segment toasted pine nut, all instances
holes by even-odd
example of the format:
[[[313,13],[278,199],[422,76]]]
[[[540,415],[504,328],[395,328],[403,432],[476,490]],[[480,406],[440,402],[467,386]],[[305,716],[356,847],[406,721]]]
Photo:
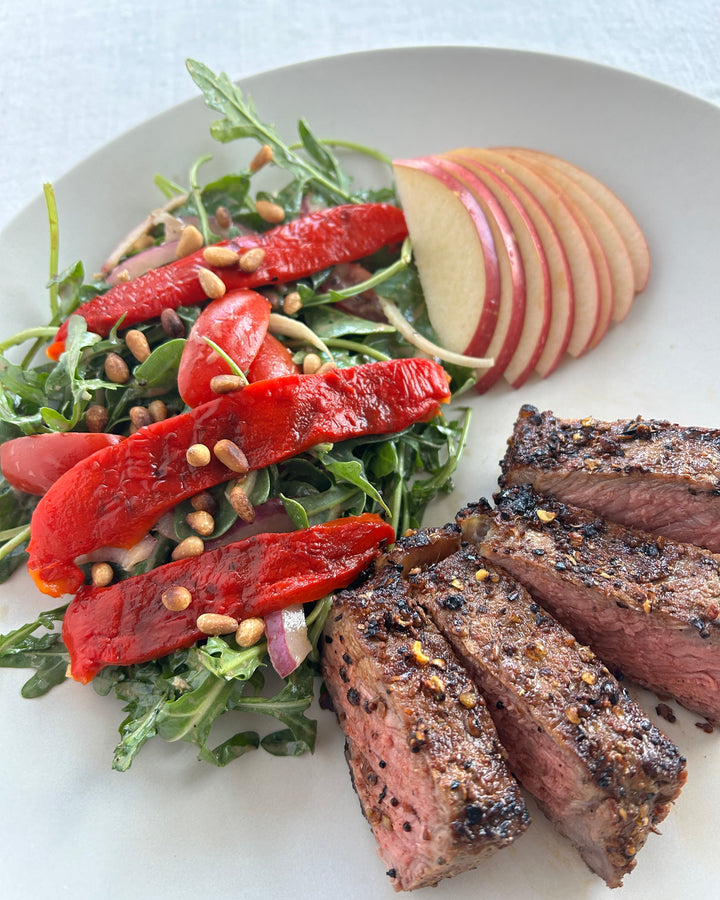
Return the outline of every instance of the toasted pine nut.
[[[204,466],[210,463],[211,457],[211,453],[208,447],[203,444],[198,443],[190,446],[186,452],[186,459],[189,465],[196,467]]]
[[[233,509],[241,520],[249,524],[255,520],[255,510],[244,489],[238,484],[233,487],[228,496],[229,501]]]
[[[318,371],[322,364],[320,356],[314,353],[308,353],[303,360],[303,374],[313,374]]]
[[[176,250],[176,257],[181,258],[197,251],[203,246],[204,240],[200,231],[193,225],[186,225],[182,230]]]
[[[273,224],[279,224],[285,220],[285,211],[282,206],[267,200],[260,199],[256,201],[256,211],[264,221]]]
[[[229,210],[224,206],[218,206],[215,211],[215,217],[218,227],[223,230],[228,230],[233,224]]]
[[[220,374],[212,377],[210,381],[210,388],[214,393],[221,394],[233,392],[243,388],[247,385],[247,380],[242,376],[230,374]]]
[[[104,432],[109,420],[109,414],[107,409],[103,406],[99,404],[93,404],[87,408],[85,415],[85,420],[88,431],[95,433]]]
[[[171,308],[166,308],[161,312],[160,319],[163,330],[172,338],[181,338],[185,336],[186,332],[185,326],[176,311]]]
[[[249,471],[249,465],[246,456],[240,447],[233,442],[227,439],[222,439],[213,446],[213,452],[219,461],[232,471],[243,474]]]
[[[327,373],[336,369],[338,367],[334,362],[328,361],[323,363],[317,371],[316,374],[323,375]]]
[[[231,616],[211,613],[200,614],[196,622],[197,628],[203,633],[209,635],[221,635],[231,633],[237,630],[238,624],[238,620]]]
[[[204,537],[210,536],[215,528],[215,521],[212,515],[208,512],[204,510],[196,510],[187,514],[185,518],[188,525],[198,534]]]
[[[198,270],[198,278],[201,286],[204,292],[209,299],[218,299],[224,295],[226,291],[225,285],[221,278],[209,269],[201,267]]]
[[[138,362],[143,363],[150,355],[150,348],[146,337],[144,333],[137,329],[130,329],[125,336],[125,342],[127,347]]]
[[[243,620],[239,622],[235,635],[235,640],[239,647],[246,648],[255,645],[262,637],[264,633],[264,622],[262,618],[252,617]]]
[[[208,265],[220,267],[235,265],[239,259],[239,254],[230,247],[212,245],[205,248],[203,252],[203,258]]]
[[[265,259],[265,250],[260,247],[255,247],[245,252],[240,258],[238,264],[240,269],[248,274],[256,271]]]
[[[176,545],[171,555],[173,560],[178,560],[197,557],[204,552],[204,543],[201,537],[195,535],[191,535]]]
[[[152,424],[152,419],[148,409],[142,406],[133,406],[129,412],[129,417],[132,424],[136,429]]]
[[[107,562],[97,562],[92,565],[91,572],[91,577],[93,585],[97,587],[103,587],[107,586],[113,581],[114,575],[112,567]]]
[[[150,402],[148,406],[148,411],[153,422],[157,422],[164,421],[167,417],[167,407],[164,401],[157,399]]]
[[[263,167],[273,160],[274,154],[271,146],[266,144],[260,148],[250,163],[249,168],[250,172],[255,173]]]
[[[301,309],[302,305],[300,294],[296,291],[292,291],[287,294],[283,300],[282,306],[284,314],[291,315],[297,312]]]
[[[190,500],[191,506],[196,510],[202,510],[207,512],[214,516],[217,512],[217,504],[212,494],[208,491],[203,491],[193,496]]]
[[[130,373],[127,364],[117,353],[109,352],[105,360],[104,369],[107,378],[112,382],[118,384],[124,384],[130,379]]]
[[[161,596],[162,603],[168,609],[172,611],[181,611],[187,608],[190,604],[192,600],[192,596],[189,590],[182,586],[178,585],[173,585],[165,590]]]

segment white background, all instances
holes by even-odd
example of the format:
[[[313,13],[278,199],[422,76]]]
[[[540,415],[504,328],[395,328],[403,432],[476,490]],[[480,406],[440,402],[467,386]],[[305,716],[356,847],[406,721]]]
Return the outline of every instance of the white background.
[[[452,3],[423,0],[401,4],[380,0],[236,0],[220,3],[204,0],[125,0],[121,4],[106,0],[2,0],[0,14],[0,229],[39,192],[43,181],[54,180],[107,141],[158,112],[197,94],[183,64],[191,56],[238,78],[297,61],[372,48],[437,44],[469,44],[556,53],[614,66],[661,81],[720,104],[720,8],[716,0],[588,0],[513,0],[456,0]]]

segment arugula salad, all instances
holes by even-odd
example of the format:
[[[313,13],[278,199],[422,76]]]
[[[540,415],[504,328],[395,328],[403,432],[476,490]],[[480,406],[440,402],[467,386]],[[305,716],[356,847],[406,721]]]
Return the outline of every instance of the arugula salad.
[[[178,386],[193,327],[212,300],[216,281],[204,281],[205,302],[185,304],[129,326],[125,313],[102,335],[77,311],[155,270],[170,270],[183,255],[177,244],[194,240],[198,249],[261,236],[339,206],[362,204],[398,205],[393,187],[356,188],[340,160],[361,153],[390,164],[381,153],[363,146],[316,137],[307,121],[299,120],[297,143],[288,143],[261,118],[252,101],[225,75],[215,75],[204,65],[188,60],[188,69],[209,107],[222,116],[211,125],[212,136],[220,142],[238,141],[238,170],[203,183],[204,156],[192,165],[185,185],[157,175],[153,212],[110,251],[99,276],[89,277],[81,261],[59,271],[62,211],[56,208],[52,187],[45,185],[50,237],[49,315],[46,323],[0,340],[0,580],[5,581],[27,561],[31,519],[45,489],[60,475],[55,449],[39,465],[46,484],[34,487],[26,456],[12,450],[20,438],[37,435],[107,435],[111,444],[188,413],[187,393]],[[261,534],[306,529],[339,519],[379,513],[398,535],[421,524],[426,507],[439,493],[448,492],[468,433],[469,411],[457,405],[394,432],[320,443],[267,465],[235,470],[236,476],[174,506],[131,550],[77,560],[89,584],[118,583],[145,575],[182,556],[177,548],[200,541],[207,548]],[[318,643],[331,602],[328,596],[302,607],[302,630],[310,651],[286,677],[276,678],[265,633],[247,647],[232,633],[209,633],[191,646],[130,665],[104,665],[91,681],[96,692],[120,699],[124,713],[111,766],[126,771],[143,745],[153,736],[195,744],[200,759],[220,767],[258,747],[280,757],[313,751],[317,725],[308,712],[316,692]],[[269,305],[273,353],[301,377],[374,363],[408,359],[436,349],[408,239],[379,248],[355,262],[324,266],[303,276],[256,287]],[[29,624],[0,636],[0,666],[33,670],[21,690],[25,698],[37,698],[66,681],[71,656],[60,632],[69,604],[62,599]],[[247,383],[249,370],[206,333],[204,342],[228,368],[223,378]],[[462,359],[444,359],[454,397],[472,385],[475,376]],[[238,730],[217,745],[210,734],[219,716]],[[248,712],[276,720],[264,736],[246,722]],[[270,190],[262,180],[270,173],[280,186]]]

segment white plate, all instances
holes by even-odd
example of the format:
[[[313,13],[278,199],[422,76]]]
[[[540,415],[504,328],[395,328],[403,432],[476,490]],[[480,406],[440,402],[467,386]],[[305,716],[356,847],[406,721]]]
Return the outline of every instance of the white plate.
[[[716,346],[720,322],[720,178],[720,109],[666,87],[620,72],[572,60],[503,50],[425,47],[328,59],[260,75],[244,82],[262,114],[290,138],[299,115],[307,117],[319,135],[358,140],[397,156],[416,156],[464,145],[517,144],[553,151],[589,169],[617,191],[645,227],[653,257],[652,281],[627,318],[592,354],[517,392],[499,386],[484,398],[475,398],[474,435],[458,476],[456,493],[433,512],[432,522],[446,521],[461,504],[494,490],[504,442],[521,402],[569,415],[666,417],[682,423],[720,425]],[[121,705],[72,683],[37,701],[21,701],[18,691],[26,672],[0,671],[2,840],[2,893],[14,897],[189,897],[207,896],[365,899],[394,896],[348,778],[339,730],[330,714],[320,713],[318,749],[313,757],[279,760],[257,752],[221,770],[196,762],[192,746],[150,742],[126,775],[109,770]],[[86,160],[57,183],[63,266],[81,256],[92,273],[120,235],[160,200],[151,180],[156,171],[183,181],[197,155],[213,152],[217,171],[230,171],[253,150],[243,145],[216,146],[207,135],[211,114],[199,98],[153,119]],[[626,898],[712,896],[720,873],[715,834],[720,822],[715,796],[720,785],[716,737],[697,730],[694,716],[680,712],[677,724],[660,723],[688,757],[689,781],[659,836],[651,836],[623,890]],[[442,884],[432,898],[596,898],[609,892],[538,813],[527,835],[473,871]],[[4,231],[0,244],[0,282],[5,313],[2,331],[45,321],[46,228],[43,204],[39,198]],[[46,603],[21,574],[0,592],[0,633],[31,619]],[[651,711],[656,699],[641,695]]]

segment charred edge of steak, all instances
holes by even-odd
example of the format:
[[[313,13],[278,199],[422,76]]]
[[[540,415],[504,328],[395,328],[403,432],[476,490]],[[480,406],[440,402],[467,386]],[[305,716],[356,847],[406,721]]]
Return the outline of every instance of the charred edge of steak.
[[[597,657],[533,601],[522,586],[481,557],[477,549],[468,546],[414,579],[416,600],[426,609],[477,683],[487,702],[514,772],[558,829],[574,842],[588,866],[613,887],[635,866],[635,857],[654,825],[663,819],[685,780],[685,762],[674,745],[650,722]]]
[[[346,754],[362,810],[374,832],[379,853],[399,891],[428,886],[477,865],[483,857],[512,842],[529,825],[529,816],[516,781],[510,776],[489,712],[464,668],[459,665],[447,642],[410,597],[400,567],[387,566],[358,590],[338,593],[326,624],[322,661],[324,679],[346,739]]]
[[[590,511],[555,501],[553,497],[539,495],[529,484],[505,488],[496,495],[497,511],[481,545],[482,554],[511,573],[574,634],[592,647],[602,659],[644,686],[675,699],[714,722],[720,721],[720,557],[700,548],[609,522]]]
[[[406,575],[437,562],[459,549],[462,537],[459,525],[455,523],[449,523],[439,528],[423,529],[414,529],[398,539],[394,545],[377,559],[378,569],[389,565],[400,566]]]

